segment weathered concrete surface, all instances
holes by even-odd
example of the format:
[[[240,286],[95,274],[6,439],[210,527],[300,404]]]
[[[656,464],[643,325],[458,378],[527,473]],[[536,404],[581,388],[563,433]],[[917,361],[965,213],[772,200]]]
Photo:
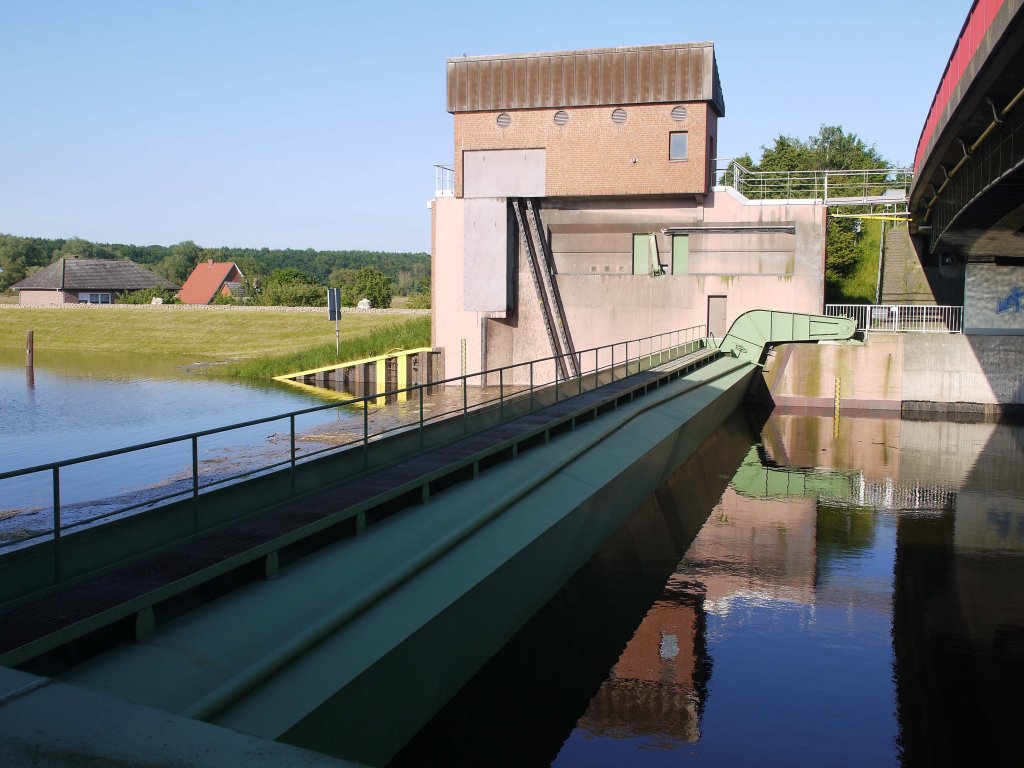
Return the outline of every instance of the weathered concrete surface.
[[[777,347],[765,368],[765,381],[775,404],[833,408],[836,380],[840,380],[841,407],[897,411],[916,410],[994,412],[1024,403],[1024,339],[1019,336],[969,336],[957,334],[899,334],[871,333],[863,345],[785,345]]]
[[[360,764],[323,755],[303,749],[245,735],[231,730],[171,714],[7,668],[0,668],[0,764],[11,768],[30,766],[41,768],[108,767],[167,768],[221,768],[225,766],[245,766],[249,768],[292,766],[311,768],[354,768]]]
[[[989,264],[967,264],[965,278],[964,315],[964,329],[967,334],[1024,335],[1024,276],[1018,267]]]
[[[624,339],[634,339],[707,323],[709,296],[725,301],[727,326],[746,311],[765,308],[816,314],[822,310],[824,223],[823,207],[814,200],[748,201],[730,188],[714,188],[698,202],[692,199],[543,199],[540,208],[544,228],[550,229],[556,281],[575,349],[588,349]],[[445,348],[446,377],[460,374],[461,342],[466,339],[468,372],[552,355],[526,258],[519,252],[519,237],[509,237],[509,253],[488,255],[487,265],[506,264],[505,273],[489,272],[486,277],[496,285],[507,279],[512,282],[510,309],[505,317],[469,309],[498,306],[466,294],[471,288],[490,298],[490,289],[470,274],[472,239],[466,240],[472,213],[468,201],[457,197],[432,200],[433,215],[434,345]],[[633,234],[654,234],[661,262],[671,265],[672,237],[661,230],[674,227],[698,227],[689,237],[689,268],[685,274],[633,274]],[[770,228],[793,228],[784,233]],[[516,383],[525,383],[517,371]]]

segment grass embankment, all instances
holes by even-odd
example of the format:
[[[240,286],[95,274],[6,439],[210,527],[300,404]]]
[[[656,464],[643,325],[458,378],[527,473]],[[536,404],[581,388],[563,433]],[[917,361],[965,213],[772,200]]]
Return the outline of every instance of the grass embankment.
[[[865,219],[862,225],[862,234],[857,245],[858,255],[856,266],[849,276],[832,291],[830,291],[826,303],[874,304],[876,299],[876,289],[878,277],[879,253],[882,221]]]
[[[130,306],[77,307],[61,309],[0,307],[0,348],[22,348],[27,330],[33,330],[37,351],[66,351],[165,356],[195,362],[228,362],[234,364],[209,368],[209,373],[259,377],[316,367],[335,361],[335,325],[323,314],[264,311],[213,311]],[[342,360],[374,355],[390,349],[430,345],[430,316],[344,314],[341,323]]]
[[[338,354],[333,340],[327,344],[281,356],[266,356],[218,367],[217,374],[245,378],[262,379],[295,372],[325,367],[334,363],[377,356],[390,351],[430,346],[431,334],[430,316],[417,316],[410,320],[406,320],[370,330],[360,336],[341,340]]]

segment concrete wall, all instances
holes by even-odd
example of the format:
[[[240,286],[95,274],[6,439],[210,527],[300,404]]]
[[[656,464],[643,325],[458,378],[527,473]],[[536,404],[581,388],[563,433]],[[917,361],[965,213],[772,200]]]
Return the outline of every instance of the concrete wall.
[[[628,118],[622,123],[612,122],[612,106],[513,110],[506,113],[512,122],[505,128],[498,126],[496,111],[456,113],[455,118],[455,195],[468,194],[477,187],[464,180],[464,156],[479,150],[546,149],[546,195],[551,196],[594,196],[672,194],[702,194],[708,189],[707,126],[717,124],[717,117],[706,102],[686,102],[686,120],[676,121],[670,115],[677,103],[623,106]],[[689,135],[687,160],[669,161],[669,132],[686,131]],[[557,111],[565,111],[570,119],[563,125],[556,124],[553,117]]]
[[[707,323],[708,296],[725,296],[728,324],[750,309],[775,308],[812,313],[821,312],[823,238],[821,206],[807,200],[771,205],[748,202],[728,191],[715,191],[704,197],[704,206],[691,199],[542,200],[541,213],[544,226],[550,230],[558,285],[574,345],[579,350]],[[435,201],[434,302],[436,319],[434,345],[445,347],[448,376],[458,372],[461,339],[465,337],[471,350],[469,371],[475,371],[477,362],[493,367],[545,357],[552,354],[526,258],[520,253],[513,258],[516,302],[504,319],[470,314],[470,308],[484,305],[460,292],[473,284],[464,265],[464,244],[456,239],[464,231],[464,217],[453,223],[446,220],[449,216],[463,217],[472,201],[448,198]],[[632,233],[656,233],[663,262],[671,262],[671,243],[660,229],[676,225],[788,224],[796,234],[773,232],[730,234],[708,232],[691,236],[691,262],[700,268],[696,274],[655,276],[632,274]],[[622,271],[589,271],[594,261]],[[514,249],[519,249],[518,237],[512,237]]]
[[[841,407],[895,411],[912,410],[995,412],[1024,403],[1024,371],[1020,364],[1024,351],[1024,336],[967,336],[959,334],[897,334],[871,333],[863,345],[807,344],[780,345],[765,366],[765,380],[775,404],[832,408],[834,404],[835,380],[840,379]]]
[[[463,201],[464,270],[462,295],[464,310],[497,313],[503,314],[509,310],[512,298],[511,285],[511,265],[512,252],[510,241],[509,207],[506,197],[467,199]]]
[[[1024,268],[986,264],[967,264],[965,273],[964,328],[967,334],[1024,334]]]
[[[464,310],[464,222],[465,200],[448,197],[432,200],[432,302],[434,307],[432,332],[435,346],[444,346],[445,377],[458,376],[461,370],[461,341],[466,340],[467,357],[466,364],[467,372],[481,369],[481,350],[480,317],[477,311]]]

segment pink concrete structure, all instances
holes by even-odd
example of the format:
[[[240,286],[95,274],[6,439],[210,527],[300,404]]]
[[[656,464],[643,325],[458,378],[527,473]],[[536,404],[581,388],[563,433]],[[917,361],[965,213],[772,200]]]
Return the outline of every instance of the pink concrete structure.
[[[725,112],[712,43],[454,59],[448,62],[448,107],[455,117],[455,156],[452,185],[432,201],[432,261],[435,345],[446,349],[447,377],[567,352],[701,324],[720,337],[736,317],[753,308],[774,308],[813,313],[821,312],[824,286],[824,207],[814,200],[748,201],[731,188],[715,187],[714,162],[718,120]],[[545,271],[553,276],[549,290],[536,275]],[[555,331],[565,328],[569,350]]]

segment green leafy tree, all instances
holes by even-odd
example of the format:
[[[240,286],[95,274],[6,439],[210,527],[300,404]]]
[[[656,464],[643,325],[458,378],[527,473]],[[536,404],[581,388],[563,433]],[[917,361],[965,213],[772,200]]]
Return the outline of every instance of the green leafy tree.
[[[293,269],[304,275],[308,285],[331,284],[341,288],[350,278],[353,282],[360,268],[372,266],[396,283],[401,272],[412,273],[412,283],[403,277],[399,292],[414,292],[430,278],[430,255],[424,252],[389,252],[358,250],[337,250],[201,247],[189,240],[169,247],[161,245],[98,244],[79,238],[64,239],[26,238],[0,234],[0,289],[24,278],[33,269],[44,266],[61,257],[130,259],[181,285],[198,262],[211,258],[217,261],[235,261],[249,283],[261,284],[277,269]]]
[[[873,145],[869,145],[854,133],[846,133],[842,127],[822,124],[817,134],[804,140],[784,135],[777,136],[770,147],[763,147],[760,162],[754,164],[748,154],[736,159],[750,171],[791,171],[884,169],[891,165]],[[826,246],[826,293],[833,293],[856,268],[860,256],[859,245],[861,234],[855,230],[853,219],[831,219],[827,223]],[[858,196],[862,194],[864,177],[858,175],[844,182],[841,177],[830,181],[829,196]],[[877,191],[881,192],[886,187],[885,174],[869,175],[868,182],[877,185]],[[788,193],[795,197],[809,197],[817,192],[809,186],[805,189],[794,189]],[[736,185],[730,169],[722,183]]]
[[[326,302],[326,291],[324,287],[312,281],[302,272],[293,268],[277,269],[262,281],[256,300],[262,305],[273,306],[324,306]]]
[[[49,263],[50,248],[39,240],[5,235],[0,235],[0,291],[7,290],[9,286],[22,280],[36,269]]]
[[[431,287],[428,284],[424,289],[409,294],[408,307],[412,309],[429,309],[432,305]]]
[[[195,243],[191,241],[184,241],[170,247],[169,251],[165,258],[155,267],[155,271],[164,276],[170,281],[179,285],[183,284],[202,257],[202,249]]]
[[[116,298],[114,303],[119,304],[151,304],[153,298],[161,298],[163,303],[170,304],[181,303],[174,292],[158,288],[149,288],[124,293]]]
[[[342,302],[347,306],[353,306],[364,298],[369,299],[373,308],[386,308],[390,307],[394,292],[394,286],[390,279],[379,270],[374,267],[362,267],[357,273],[353,281],[342,287]]]

